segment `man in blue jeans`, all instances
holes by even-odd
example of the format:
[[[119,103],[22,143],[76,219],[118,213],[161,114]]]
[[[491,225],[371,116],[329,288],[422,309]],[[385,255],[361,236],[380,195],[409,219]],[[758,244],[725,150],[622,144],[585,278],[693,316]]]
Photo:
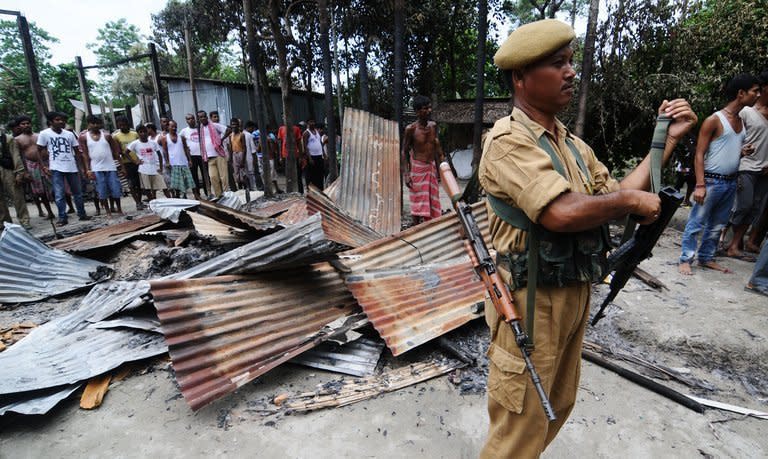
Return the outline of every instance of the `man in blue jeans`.
[[[90,220],[85,211],[81,187],[80,173],[81,165],[77,158],[79,151],[77,137],[71,132],[64,129],[67,117],[63,112],[50,112],[45,115],[50,126],[38,135],[37,143],[38,147],[38,159],[41,165],[42,173],[52,177],[55,201],[58,212],[58,226],[62,226],[68,223],[66,208],[65,186],[68,185],[74,200],[76,209],[80,220]],[[88,174],[90,166],[83,163],[83,175]]]
[[[679,261],[679,273],[686,275],[692,275],[691,263],[696,255],[701,267],[728,273],[729,269],[721,265],[714,260],[720,233],[727,222],[736,192],[736,180],[741,157],[754,152],[754,148],[749,145],[744,145],[745,127],[738,113],[746,106],[753,106],[761,92],[757,77],[742,73],[730,80],[726,86],[725,93],[728,102],[723,109],[716,112],[704,121],[700,130],[694,163],[696,182],[693,198],[694,202],[682,239],[682,251]],[[701,241],[697,252],[697,242],[701,234]]]

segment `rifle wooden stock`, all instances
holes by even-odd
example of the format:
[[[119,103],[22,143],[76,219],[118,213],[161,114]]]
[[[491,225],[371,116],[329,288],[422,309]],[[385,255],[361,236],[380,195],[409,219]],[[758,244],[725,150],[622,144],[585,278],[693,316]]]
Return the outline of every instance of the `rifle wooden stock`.
[[[442,162],[439,168],[443,186],[451,199],[453,208],[456,212],[461,224],[461,232],[465,239],[464,246],[473,264],[474,269],[483,281],[497,312],[511,328],[536,391],[541,401],[546,417],[551,421],[557,419],[530,357],[530,352],[527,347],[528,337],[521,324],[522,318],[516,310],[512,296],[507,286],[501,278],[483,239],[482,235],[471,211],[471,207],[461,200],[461,192],[448,163]]]

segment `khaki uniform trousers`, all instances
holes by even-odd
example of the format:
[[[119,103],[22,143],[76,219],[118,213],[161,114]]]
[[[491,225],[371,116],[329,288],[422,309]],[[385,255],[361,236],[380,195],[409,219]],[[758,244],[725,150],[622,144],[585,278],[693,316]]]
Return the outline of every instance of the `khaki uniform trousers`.
[[[226,157],[218,156],[213,157],[208,157],[207,163],[208,165],[209,175],[212,191],[215,197],[219,197],[222,195],[222,191],[229,191],[229,183],[228,162]]]
[[[580,283],[560,288],[551,287],[537,288],[534,330],[534,350],[531,355],[534,364],[557,417],[556,421],[548,422],[521,355],[510,326],[498,316],[492,304],[488,301],[486,307],[486,319],[491,331],[491,343],[489,348],[488,405],[490,424],[488,437],[480,456],[484,459],[493,458],[537,458],[554,438],[567,419],[575,403],[580,375],[582,342],[589,314],[590,283]],[[526,291],[525,287],[512,293],[518,311],[525,317]],[[500,273],[505,281],[509,281],[509,272],[500,268]]]
[[[26,203],[24,190],[22,186],[16,184],[14,171],[0,167],[0,230],[5,222],[13,222],[9,210],[6,203],[6,198],[11,197],[14,206],[20,223],[25,226],[30,225],[30,218]]]

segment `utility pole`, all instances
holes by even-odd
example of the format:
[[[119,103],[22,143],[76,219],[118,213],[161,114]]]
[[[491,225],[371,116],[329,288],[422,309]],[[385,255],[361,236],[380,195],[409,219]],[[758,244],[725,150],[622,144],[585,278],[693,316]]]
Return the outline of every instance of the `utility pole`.
[[[17,14],[17,23],[20,34],[23,49],[27,66],[32,94],[41,129],[45,127],[46,123],[44,97],[39,75],[33,50],[28,22],[24,16],[17,12],[3,11],[8,14],[13,13]]]
[[[78,74],[78,80],[80,88],[81,96],[83,101],[85,114],[88,116],[92,115],[92,111],[90,103],[88,94],[88,90],[83,67],[82,60],[80,56],[75,56],[75,63]]]
[[[330,15],[330,38],[333,45],[333,51],[335,67],[335,72],[337,87],[337,91],[339,122],[339,131],[340,133],[343,126],[343,92],[340,77],[340,67],[338,53],[337,37],[335,33],[334,20],[332,12]],[[332,107],[326,109],[332,111]]]
[[[191,50],[191,42],[190,37],[191,35],[188,20],[185,16],[184,23],[184,27],[185,43],[187,58],[189,83],[191,88],[193,103],[195,117],[196,115],[197,117],[198,105],[195,82],[194,79],[193,66]]]
[[[165,105],[163,97],[160,77],[160,73],[156,48],[155,43],[149,43],[149,51],[151,64],[153,87],[158,105],[158,115],[163,116],[164,114],[170,118],[170,110],[166,115],[165,109]],[[159,126],[159,118],[157,121]]]

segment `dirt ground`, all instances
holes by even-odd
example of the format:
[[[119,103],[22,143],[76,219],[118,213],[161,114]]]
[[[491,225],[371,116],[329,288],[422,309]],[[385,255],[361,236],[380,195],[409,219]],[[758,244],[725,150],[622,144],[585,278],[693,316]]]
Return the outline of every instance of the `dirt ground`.
[[[301,414],[265,414],[277,394],[303,392],[341,376],[286,363],[236,392],[194,413],[183,400],[166,357],[135,364],[130,377],[112,384],[100,408],[90,411],[80,410],[76,399],[66,400],[46,416],[0,416],[0,458],[77,457],[263,457],[332,458],[340,457],[477,458],[487,430],[486,396],[482,389],[485,359],[479,358],[480,368],[468,369],[346,407]],[[688,211],[681,209],[654,252],[654,257],[640,265],[665,283],[669,290],[657,291],[632,278],[608,311],[608,316],[588,332],[587,340],[676,370],[694,383],[693,387],[670,380],[656,380],[681,392],[768,412],[768,299],[742,290],[754,265],[745,261],[722,259],[734,274],[697,270],[692,278],[679,275],[676,268],[681,232]],[[699,414],[590,363],[584,362],[576,408],[561,432],[545,453],[544,458],[599,457],[683,457],[760,458],[768,456],[767,421],[715,409]],[[67,311],[84,293],[43,303],[0,310],[0,328],[25,318],[41,320]],[[481,355],[488,336],[480,320],[451,337],[469,336],[481,345],[471,351]],[[52,231],[31,206],[35,234],[44,238]],[[594,288],[593,307],[598,306],[608,289],[606,284]],[[437,350],[426,347],[402,358],[416,360]],[[626,362],[616,362],[639,373],[651,374]],[[129,250],[160,250],[142,243]],[[102,216],[88,225],[107,224]],[[127,199],[122,201],[135,216]]]

